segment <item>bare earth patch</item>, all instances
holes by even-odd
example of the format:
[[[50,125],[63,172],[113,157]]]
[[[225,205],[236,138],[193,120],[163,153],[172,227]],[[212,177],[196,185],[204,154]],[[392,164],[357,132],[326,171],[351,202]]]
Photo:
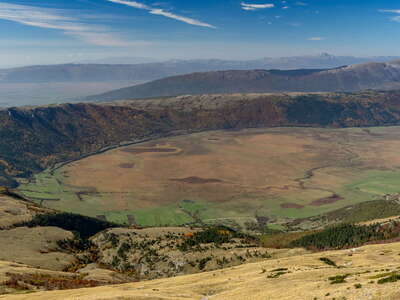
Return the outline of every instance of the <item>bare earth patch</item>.
[[[297,209],[301,209],[305,207],[304,206],[299,204],[293,203],[284,203],[280,205],[281,208],[288,209],[293,208]]]
[[[129,169],[134,168],[135,164],[133,163],[123,163],[119,164],[119,167],[125,169]]]
[[[312,206],[321,206],[331,204],[344,199],[344,198],[336,194],[333,195],[329,197],[319,199],[312,202],[311,203]]]

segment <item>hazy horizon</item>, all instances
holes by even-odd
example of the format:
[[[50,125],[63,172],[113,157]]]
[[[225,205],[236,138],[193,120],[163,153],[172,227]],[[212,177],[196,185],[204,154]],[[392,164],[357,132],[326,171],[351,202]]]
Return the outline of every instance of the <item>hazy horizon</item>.
[[[148,0],[135,1],[121,0],[62,0],[46,1],[24,0],[6,0],[0,4],[0,68],[29,65],[66,63],[100,59],[111,57],[145,57],[156,60],[181,59],[218,59],[245,60],[266,57],[285,57],[307,55],[315,55],[326,52],[339,56],[371,57],[378,56],[395,56],[400,43],[396,37],[400,30],[400,6],[393,0],[378,1],[364,1],[361,6],[357,0],[297,1],[288,0],[260,1],[241,1],[237,0],[215,1],[183,1],[173,0],[155,3]],[[335,17],[331,18],[334,10]]]
[[[370,62],[375,62],[374,59],[381,59],[378,61],[382,61],[382,58],[395,59],[400,58],[400,55],[378,55],[370,56],[342,55],[335,55],[331,53],[321,52],[322,53],[308,54],[302,54],[290,56],[264,56],[245,58],[203,57],[204,58],[194,57],[183,58],[175,57],[167,57],[161,58],[126,56],[118,56],[91,58],[72,61],[71,60],[48,62],[45,60],[41,63],[32,63],[8,64],[0,65],[0,69],[8,69],[33,66],[46,65],[80,64],[140,64],[174,61],[216,60],[227,61],[249,61],[267,59],[301,58],[306,57],[315,58],[329,56],[338,58],[343,57],[350,57],[362,59],[370,59]]]

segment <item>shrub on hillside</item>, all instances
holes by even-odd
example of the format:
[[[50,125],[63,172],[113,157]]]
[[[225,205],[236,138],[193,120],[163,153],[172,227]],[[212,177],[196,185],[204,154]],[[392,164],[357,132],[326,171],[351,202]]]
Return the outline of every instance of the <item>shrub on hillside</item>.
[[[356,247],[375,240],[383,240],[390,237],[383,231],[379,225],[361,226],[350,224],[343,224],[336,226],[327,228],[319,232],[318,232],[304,236],[290,243],[291,247],[305,247],[305,248],[322,250],[327,249],[339,249],[349,247]]]
[[[47,290],[62,290],[84,288],[100,286],[102,282],[98,282],[93,280],[85,280],[80,276],[70,277],[66,277],[54,276],[42,274],[21,274],[5,273],[10,278],[3,283],[3,284],[9,288],[20,290],[40,289]]]
[[[216,246],[226,243],[232,242],[233,239],[238,238],[244,239],[249,242],[256,242],[255,238],[235,231],[225,226],[214,226],[206,228],[202,231],[196,232],[187,237],[183,243],[178,246],[181,251],[185,251],[202,244],[207,244],[212,243],[218,245]]]

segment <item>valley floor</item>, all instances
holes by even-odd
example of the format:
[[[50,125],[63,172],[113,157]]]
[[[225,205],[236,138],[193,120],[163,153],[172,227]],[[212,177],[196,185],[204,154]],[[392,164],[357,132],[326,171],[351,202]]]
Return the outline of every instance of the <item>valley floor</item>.
[[[310,217],[362,202],[381,199],[388,193],[397,197],[399,192],[398,183],[400,176],[399,127],[375,127],[367,128],[330,129],[308,128],[283,128],[253,129],[237,131],[214,131],[161,139],[140,144],[123,147],[76,161],[57,169],[50,169],[39,174],[28,182],[22,182],[19,190],[27,197],[49,208],[97,217],[121,224],[129,223],[144,226],[178,226],[189,223],[222,223],[239,228],[258,221],[257,216],[269,218],[278,227],[290,219]]]
[[[27,294],[0,296],[0,299],[19,300],[40,300],[44,299],[54,300],[85,299],[89,300],[123,299],[146,300],[273,300],[308,300],[327,299],[345,300],[391,300],[400,299],[400,281],[395,282],[400,276],[400,243],[379,245],[370,245],[355,249],[325,252],[269,260],[211,272],[166,279],[86,289],[31,293]],[[338,267],[330,266],[320,261],[321,257],[328,258],[336,263]]]

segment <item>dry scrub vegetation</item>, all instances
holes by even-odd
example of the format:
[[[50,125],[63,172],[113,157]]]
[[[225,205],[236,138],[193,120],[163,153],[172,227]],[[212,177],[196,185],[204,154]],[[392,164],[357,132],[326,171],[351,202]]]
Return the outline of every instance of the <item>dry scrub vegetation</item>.
[[[337,300],[357,300],[361,299],[380,300],[394,300],[399,299],[400,280],[398,281],[400,269],[400,243],[367,246],[355,249],[325,252],[322,254],[338,266],[331,266],[320,260],[321,253],[311,254],[275,259],[271,259],[221,270],[186,276],[105,287],[86,289],[38,293],[28,295],[8,296],[10,300],[38,299],[61,300],[70,300],[78,298],[91,300],[100,299],[129,299],[152,300],[156,299],[171,300],[197,300],[201,299],[236,300],[250,299],[255,300],[292,300],[296,299]]]

